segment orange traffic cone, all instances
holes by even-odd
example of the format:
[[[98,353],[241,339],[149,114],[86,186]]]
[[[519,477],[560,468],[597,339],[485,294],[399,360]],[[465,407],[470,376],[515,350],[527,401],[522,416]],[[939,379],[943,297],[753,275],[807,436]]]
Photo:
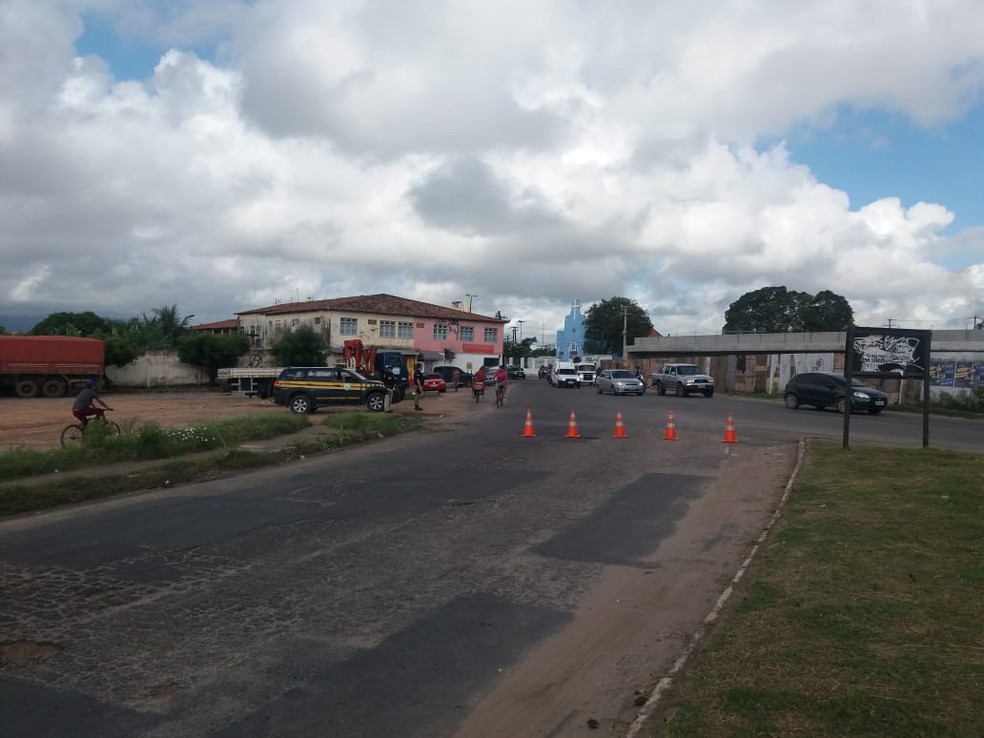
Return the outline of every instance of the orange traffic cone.
[[[726,426],[725,435],[721,442],[725,443],[737,443],[738,441],[735,430],[732,413],[730,411],[728,414]]]
[[[521,437],[531,438],[536,436],[533,426],[532,419],[531,409],[528,409],[523,433]]]
[[[671,410],[668,414],[668,419],[663,440],[672,441],[678,440],[673,413]]]
[[[579,438],[581,437],[578,431],[574,409],[572,408],[569,419],[568,430],[565,438]]]
[[[619,409],[617,413],[613,438],[627,438],[627,436],[624,425],[622,413]]]

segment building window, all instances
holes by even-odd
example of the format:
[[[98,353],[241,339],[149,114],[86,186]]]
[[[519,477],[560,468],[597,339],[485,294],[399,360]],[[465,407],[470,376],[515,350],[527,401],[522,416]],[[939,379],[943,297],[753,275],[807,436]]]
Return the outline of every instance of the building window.
[[[487,343],[495,343],[497,340],[497,328],[488,328],[488,327],[484,329],[484,341]]]
[[[460,329],[460,337],[461,341],[466,342],[470,342],[474,341],[474,327],[470,326],[462,326]]]
[[[409,339],[413,338],[413,322],[398,322],[398,332],[397,334],[398,338]]]
[[[396,338],[396,321],[381,320],[379,324],[379,334],[381,338]]]
[[[433,325],[433,338],[436,340],[446,340],[448,335],[448,325],[445,323],[438,323]]]
[[[340,335],[345,336],[354,336],[358,334],[358,320],[355,318],[340,318]]]
[[[320,325],[322,320],[321,316],[316,316],[314,319],[314,324],[316,325]]]

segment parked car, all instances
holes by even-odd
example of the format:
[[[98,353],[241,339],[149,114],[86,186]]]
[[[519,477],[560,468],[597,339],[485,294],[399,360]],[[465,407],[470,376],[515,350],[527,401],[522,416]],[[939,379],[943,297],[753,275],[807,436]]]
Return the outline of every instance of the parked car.
[[[803,405],[809,405],[819,409],[833,407],[840,413],[845,412],[847,401],[847,382],[843,375],[831,373],[803,372],[796,375],[789,380],[784,391],[785,405],[791,409],[796,409]],[[871,387],[856,379],[852,379],[851,388],[851,402],[853,411],[866,411],[871,414],[879,414],[887,405],[887,395],[878,389]]]
[[[425,392],[432,391],[436,391],[442,393],[446,392],[447,388],[447,384],[440,373],[426,373],[422,375],[424,383],[423,388]]]
[[[273,384],[273,398],[275,403],[286,407],[293,412],[304,414],[314,412],[317,408],[335,405],[363,405],[371,411],[380,412],[385,409],[388,391],[383,382],[367,378],[347,367],[290,367],[283,369]]]
[[[452,386],[454,370],[457,369],[459,373],[458,387],[469,387],[474,374],[470,372],[452,365],[443,365],[433,367],[433,372],[441,375],[447,385]]]
[[[505,366],[508,379],[518,379],[525,380],[526,376],[525,370],[519,365],[510,364]]]
[[[494,386],[496,382],[495,381],[495,376],[498,366],[487,366],[485,372],[484,379],[486,386]]]
[[[634,393],[641,396],[646,390],[645,383],[641,380],[631,371],[622,369],[605,369],[598,374],[595,381],[598,393],[610,392],[615,395]]]

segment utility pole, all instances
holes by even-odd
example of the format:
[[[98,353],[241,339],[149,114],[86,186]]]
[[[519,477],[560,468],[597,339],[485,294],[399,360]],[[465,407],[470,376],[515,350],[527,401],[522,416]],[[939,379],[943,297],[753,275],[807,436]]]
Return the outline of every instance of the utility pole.
[[[523,324],[527,321],[525,320],[516,320],[519,325],[519,338],[521,342],[523,339]]]
[[[622,353],[622,360],[627,362],[627,312],[628,306],[624,304],[622,308],[623,314],[623,330]]]
[[[469,314],[470,312],[471,314],[472,310],[473,299],[479,295],[469,294],[466,293],[466,297],[469,298]]]

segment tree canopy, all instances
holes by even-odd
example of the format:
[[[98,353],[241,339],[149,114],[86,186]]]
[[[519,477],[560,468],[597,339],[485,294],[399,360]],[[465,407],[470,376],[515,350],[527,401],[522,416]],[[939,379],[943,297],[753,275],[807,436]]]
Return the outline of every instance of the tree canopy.
[[[240,334],[217,335],[209,333],[194,333],[182,337],[178,342],[177,349],[179,359],[183,362],[199,368],[208,373],[211,383],[216,381],[218,368],[235,366],[239,357],[249,351],[249,338]]]
[[[854,322],[853,311],[846,299],[828,290],[821,291],[815,296],[805,292],[790,291],[782,287],[766,287],[746,293],[730,305],[725,314],[724,332],[753,332],[776,333],[810,331],[835,331],[846,330]]]
[[[623,349],[623,327],[627,337],[625,343],[631,345],[635,338],[649,336],[653,330],[653,325],[646,311],[635,302],[628,298],[615,296],[609,299],[593,304],[585,314],[585,338],[583,352],[590,354],[612,354],[621,356]]]
[[[303,325],[295,330],[286,334],[271,347],[271,352],[280,366],[323,366],[325,362],[325,356],[324,347],[320,335],[309,326]]]
[[[80,313],[68,312],[57,312],[49,315],[33,327],[31,331],[31,335],[58,335],[80,337],[92,337],[96,334],[109,334],[111,321],[90,311]]]
[[[109,319],[90,312],[59,312],[50,314],[31,329],[32,335],[61,335],[102,339],[106,347],[105,360],[107,365],[125,366],[149,350],[168,349],[175,348],[179,340],[187,331],[191,316],[181,317],[176,304],[151,310],[151,317],[145,315],[124,320]]]

